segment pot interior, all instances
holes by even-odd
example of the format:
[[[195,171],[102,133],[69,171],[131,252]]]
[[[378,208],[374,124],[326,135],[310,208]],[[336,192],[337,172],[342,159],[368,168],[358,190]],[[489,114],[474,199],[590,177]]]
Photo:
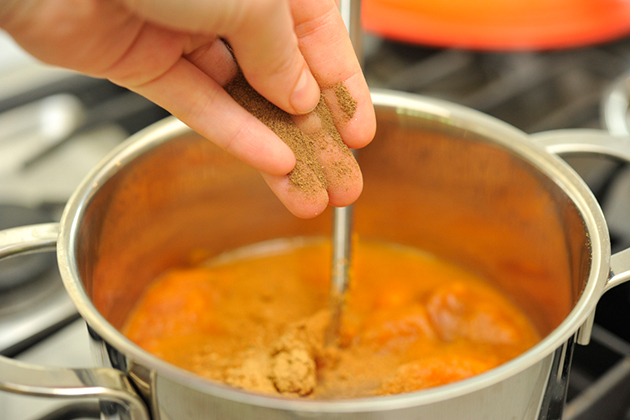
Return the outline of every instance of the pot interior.
[[[586,227],[575,204],[545,170],[552,158],[541,163],[531,156],[545,156],[545,152],[530,145],[524,134],[474,113],[447,115],[417,101],[413,108],[382,103],[375,97],[379,131],[371,144],[357,154],[366,181],[364,191],[355,206],[355,229],[360,238],[384,240],[420,248],[472,270],[493,283],[527,313],[544,337],[565,319],[577,301],[588,279],[591,253]],[[258,173],[188,129],[163,131],[164,124],[138,136],[135,154],[123,157],[121,167],[97,181],[79,224],[75,251],[81,281],[98,311],[115,327],[120,329],[130,310],[149,283],[170,267],[187,265],[241,246],[280,237],[330,235],[332,215],[330,211],[312,220],[301,220],[291,215],[272,194]]]

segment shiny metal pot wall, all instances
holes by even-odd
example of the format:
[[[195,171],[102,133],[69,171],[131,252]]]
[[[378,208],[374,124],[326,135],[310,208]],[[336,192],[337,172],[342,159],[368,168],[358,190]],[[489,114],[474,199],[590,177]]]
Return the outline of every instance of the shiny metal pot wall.
[[[599,153],[630,161],[630,142],[598,133],[580,137],[577,142],[542,137],[539,145],[522,132],[482,114],[451,104],[401,93],[373,91],[379,127],[376,139],[358,154],[365,179],[365,190],[355,207],[355,227],[360,237],[395,242],[425,249],[484,275],[526,311],[544,336],[543,341],[519,357],[491,371],[463,381],[424,391],[394,396],[340,401],[299,401],[256,395],[213,383],[161,361],[128,341],[118,330],[142,291],[155,277],[171,267],[186,263],[191,254],[200,250],[209,256],[252,243],[280,237],[329,234],[331,226],[327,215],[309,221],[293,218],[270,192],[258,174],[175,120],[166,120],[131,138],[89,175],[70,200],[60,223],[0,231],[0,257],[56,247],[64,284],[91,331],[97,355],[108,368],[53,371],[2,360],[0,368],[0,387],[8,391],[57,396],[95,395],[119,408],[119,414],[136,419],[286,419],[305,418],[340,419],[537,419],[559,417],[564,395],[572,341],[587,343],[595,305],[604,291],[630,278],[630,249],[612,256],[604,216],[586,185],[555,153]]]

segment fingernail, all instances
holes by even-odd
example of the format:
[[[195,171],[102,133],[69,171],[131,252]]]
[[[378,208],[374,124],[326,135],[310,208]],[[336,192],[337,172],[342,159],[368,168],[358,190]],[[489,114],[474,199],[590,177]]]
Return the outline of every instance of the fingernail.
[[[293,91],[290,98],[291,105],[298,114],[303,114],[312,111],[318,103],[320,94],[319,87],[312,76],[308,68],[305,66]]]

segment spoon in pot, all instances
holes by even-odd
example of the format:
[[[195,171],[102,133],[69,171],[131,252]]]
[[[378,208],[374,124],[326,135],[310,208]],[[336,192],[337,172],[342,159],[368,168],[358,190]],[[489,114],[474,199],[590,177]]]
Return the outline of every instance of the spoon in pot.
[[[351,251],[352,223],[353,214],[353,205],[334,208],[332,242],[332,260],[331,273],[330,306],[331,317],[325,339],[327,345],[336,345],[338,341],[342,314],[345,301],[345,296],[349,286]],[[339,0],[339,9],[360,63],[362,59],[360,14],[360,0]]]
[[[327,345],[336,345],[338,340],[342,313],[345,302],[345,296],[349,286],[351,249],[352,221],[353,211],[352,206],[334,208],[332,242],[332,261],[331,272],[330,303],[330,323],[327,330],[325,339]]]

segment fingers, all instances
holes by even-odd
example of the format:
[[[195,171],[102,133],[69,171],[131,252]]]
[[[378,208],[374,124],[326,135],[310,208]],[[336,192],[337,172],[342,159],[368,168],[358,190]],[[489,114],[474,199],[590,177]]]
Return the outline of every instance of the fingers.
[[[212,79],[185,58],[180,58],[167,72],[155,79],[142,85],[128,87],[163,107],[199,133],[246,163],[263,172],[274,175],[285,175],[295,166],[295,158],[290,148],[263,124],[242,108]]]
[[[334,0],[291,0],[291,9],[294,19],[295,31],[298,37],[299,47],[313,74],[322,88],[322,93],[331,112],[343,140],[350,148],[361,148],[368,144],[374,136],[376,128],[376,120],[369,90],[356,57],[345,27]],[[351,118],[347,117],[339,103],[335,88],[339,83],[343,84],[357,104],[356,110]]]
[[[350,150],[343,142],[336,128],[331,114],[324,100],[320,100],[315,110],[305,116],[294,116],[283,111],[268,101],[252,88],[240,73],[224,89],[242,106],[265,124],[287,144],[295,154],[296,165],[283,182],[280,178],[265,178],[274,191],[289,210],[300,217],[312,217],[320,213],[320,209],[329,203],[336,206],[347,206],[357,199],[362,189],[362,177],[358,166]]]
[[[320,90],[299,49],[297,37],[293,29],[293,23],[289,6],[287,0],[249,0],[245,2],[248,6],[241,21],[225,35],[233,50],[245,77],[253,87],[267,99],[285,111],[292,114],[301,114],[309,112],[316,106],[320,96]]]
[[[289,175],[282,177],[263,174],[264,179],[272,190],[289,211],[300,218],[312,218],[322,213],[328,205],[342,207],[352,204],[359,196],[362,190],[363,182],[359,167],[352,153],[342,142],[340,137],[334,127],[327,108],[321,101],[315,111],[303,116],[294,117],[296,127],[308,140],[303,144],[298,146],[296,166]]]
[[[314,142],[313,148],[316,152],[316,158],[321,166],[326,182],[326,186],[318,182],[318,175],[306,165],[301,165],[299,169],[306,181],[298,185],[293,181],[291,176],[274,176],[263,174],[263,177],[273,192],[291,213],[298,217],[307,219],[312,218],[322,213],[329,204],[333,206],[342,207],[352,204],[360,195],[363,184],[360,170],[351,152],[346,148],[339,147],[340,139],[335,139],[328,134],[321,135],[321,121],[315,113],[311,113],[301,121],[296,122],[300,129],[310,133],[310,137]]]
[[[294,20],[294,30],[298,38],[298,46],[322,89],[322,95],[326,104],[326,116],[322,116],[321,110],[293,118],[299,128],[310,136],[314,152],[314,158],[320,170],[305,170],[313,182],[306,189],[310,191],[317,190],[317,194],[306,194],[303,189],[297,187],[290,177],[288,181],[265,179],[291,212],[301,217],[313,217],[327,201],[334,206],[346,206],[355,201],[361,193],[363,185],[361,173],[353,157],[341,142],[353,148],[363,147],[371,141],[375,134],[376,124],[370,93],[334,0],[291,0],[291,10]],[[295,172],[299,170],[303,157],[297,156]],[[243,60],[238,54],[239,48],[230,40],[242,66]],[[320,175],[325,179],[325,185],[315,186]],[[253,85],[252,77],[247,80]],[[328,129],[322,129],[327,123]],[[353,105],[348,108],[348,101]],[[322,192],[327,191],[327,198]],[[257,85],[253,87],[261,91]],[[244,65],[243,70],[247,77]]]
[[[288,210],[296,216],[305,219],[313,218],[321,214],[328,207],[328,196],[327,191],[323,188],[319,188],[313,191],[309,192],[297,189],[292,185],[288,176],[275,176],[262,173],[263,178],[273,192]]]
[[[322,89],[322,94],[331,112],[333,119],[338,130],[345,143],[352,149],[359,149],[369,144],[375,136],[376,128],[375,110],[372,104],[371,97],[362,73],[357,73],[348,79],[326,88]],[[343,86],[356,103],[356,108],[351,118],[344,109],[340,96],[337,90],[338,86]]]
[[[363,181],[359,166],[352,153],[343,142],[336,128],[330,110],[322,100],[315,111],[303,116],[294,116],[293,120],[297,126],[309,139],[315,159],[326,181],[325,188],[328,193],[329,204],[338,207],[342,207],[352,204],[360,196],[363,186]]]

